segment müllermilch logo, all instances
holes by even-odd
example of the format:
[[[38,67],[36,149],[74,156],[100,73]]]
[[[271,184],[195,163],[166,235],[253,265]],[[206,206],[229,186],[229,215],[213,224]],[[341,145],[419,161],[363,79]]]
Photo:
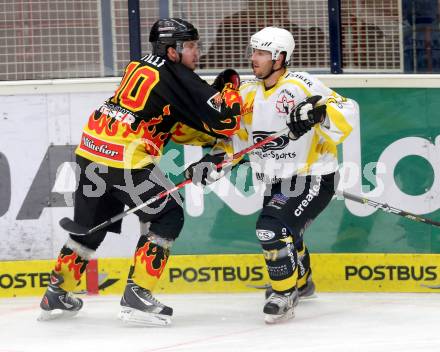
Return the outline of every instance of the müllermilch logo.
[[[94,144],[94,141],[86,137],[82,137],[84,138],[84,145],[88,148],[96,151],[102,154],[106,154],[111,156],[114,157],[114,156],[119,154],[117,151],[109,150],[107,145],[105,144],[98,146]]]
[[[86,133],[83,133],[80,148],[86,151],[95,155],[109,159],[114,160],[123,161],[123,154],[124,146],[118,144],[106,142],[97,138],[91,136]]]

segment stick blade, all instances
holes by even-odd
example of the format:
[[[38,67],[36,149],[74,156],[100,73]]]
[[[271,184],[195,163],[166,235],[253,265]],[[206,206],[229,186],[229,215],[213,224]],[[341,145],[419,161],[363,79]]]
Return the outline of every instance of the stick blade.
[[[66,217],[63,217],[59,222],[59,224],[62,228],[70,233],[77,235],[85,235],[87,234],[89,230],[87,227],[80,225],[76,223],[72,220]]]

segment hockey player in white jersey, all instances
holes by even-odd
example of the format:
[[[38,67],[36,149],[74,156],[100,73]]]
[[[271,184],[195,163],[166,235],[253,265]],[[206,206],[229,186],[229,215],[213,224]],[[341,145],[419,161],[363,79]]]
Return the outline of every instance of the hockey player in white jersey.
[[[256,225],[256,233],[263,251],[271,283],[263,309],[266,323],[274,323],[292,318],[299,297],[313,294],[314,286],[311,275],[309,254],[303,240],[304,231],[329,203],[335,192],[338,166],[336,145],[343,142],[353,129],[359,110],[356,102],[341,96],[326,86],[316,78],[305,72],[292,72],[286,69],[295,46],[293,36],[286,30],[274,27],[266,27],[252,36],[250,40],[252,69],[257,79],[242,83],[240,90],[243,101],[241,132],[232,137],[231,144],[235,153],[288,126],[290,131],[288,135],[280,137],[271,143],[248,153],[255,178],[266,184],[264,203]],[[217,163],[226,156],[215,147],[212,152],[204,157],[199,164],[193,164],[187,170],[187,176],[194,176],[193,182],[205,184],[215,181],[223,173],[212,166],[208,168],[206,162]],[[204,165],[203,172],[197,168]]]

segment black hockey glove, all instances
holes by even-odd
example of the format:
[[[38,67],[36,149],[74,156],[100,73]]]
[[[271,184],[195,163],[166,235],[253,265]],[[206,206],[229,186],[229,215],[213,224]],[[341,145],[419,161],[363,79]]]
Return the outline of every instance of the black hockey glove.
[[[232,85],[234,89],[238,89],[240,85],[240,77],[238,73],[234,70],[232,69],[226,69],[220,73],[219,74],[215,79],[212,85],[210,85],[218,91],[221,92],[227,83],[232,83]]]
[[[316,106],[317,102],[323,97],[316,95],[307,98],[307,99],[297,105],[291,112],[287,122],[287,126],[289,127],[290,131],[288,135],[290,139],[295,140],[299,138],[310,130],[315,124],[323,122],[326,116],[326,105]]]
[[[192,164],[185,170],[184,175],[186,179],[192,179],[192,183],[205,186],[215,182],[219,179],[225,175],[225,170],[222,168],[217,169],[216,165],[222,162],[225,158],[225,153],[219,153],[217,154],[207,154],[201,159],[199,161]]]

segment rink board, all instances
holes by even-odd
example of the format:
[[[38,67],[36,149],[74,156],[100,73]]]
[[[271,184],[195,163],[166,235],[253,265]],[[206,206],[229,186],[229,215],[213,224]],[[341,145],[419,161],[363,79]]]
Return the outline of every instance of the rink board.
[[[318,292],[440,292],[440,255],[434,254],[313,254],[312,258],[313,276]],[[239,255],[177,255],[171,257],[156,291],[161,293],[248,292],[256,290],[252,286],[265,284],[269,282],[263,257],[258,254],[243,254]],[[16,261],[0,262],[0,297],[30,296],[41,295],[49,281],[49,274],[54,265],[53,261]],[[123,290],[130,262],[130,258],[106,258],[92,261],[89,272],[84,275],[79,290],[88,289],[100,294],[120,294]]]
[[[2,108],[0,150],[0,261],[54,258],[66,240],[66,233],[58,224],[59,219],[73,216],[73,193],[77,187],[76,179],[74,151],[81,138],[82,128],[91,112],[112,94],[117,85],[117,78],[109,81],[104,79],[13,82],[0,82],[0,104]],[[358,101],[361,113],[358,125],[340,147],[340,165],[346,167],[341,183],[345,191],[419,215],[436,220],[440,219],[440,121],[440,75],[339,75],[322,75],[321,79],[340,93]],[[180,191],[184,199],[185,223],[178,240],[173,247],[173,254],[187,255],[259,253],[260,245],[255,235],[255,224],[261,209],[263,195],[261,187],[254,179],[248,165],[238,166],[219,181],[204,189],[190,184]],[[333,199],[330,204],[308,228],[305,236],[307,245],[312,253],[440,253],[440,228],[430,226],[347,200]],[[170,142],[165,148],[160,167],[174,183],[181,182],[184,168],[200,159],[205,151],[196,146],[181,146]],[[136,216],[128,216],[123,221],[122,236],[110,235],[99,249],[99,258],[130,257],[139,237],[139,222]],[[31,143],[24,150],[24,141]]]

